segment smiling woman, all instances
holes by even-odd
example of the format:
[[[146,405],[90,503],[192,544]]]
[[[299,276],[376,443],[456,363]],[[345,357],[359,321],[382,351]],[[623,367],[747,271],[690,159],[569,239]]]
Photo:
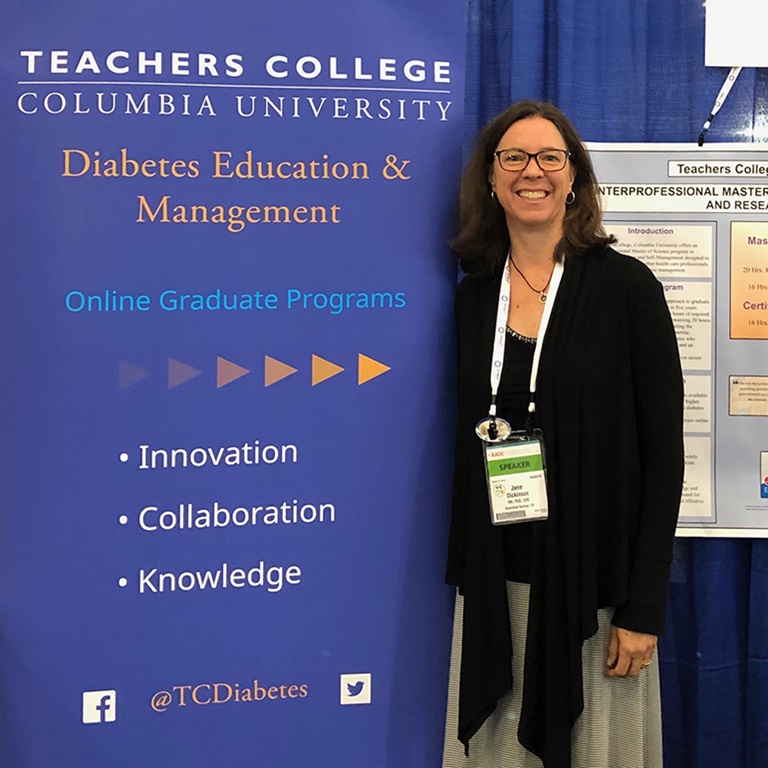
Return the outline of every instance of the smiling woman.
[[[498,149],[493,153],[496,161],[493,165],[489,181],[491,188],[503,210],[511,233],[516,233],[518,227],[543,232],[550,228],[553,236],[560,238],[567,199],[572,191],[574,172],[568,161],[569,154],[563,137],[553,123],[543,117],[533,116],[512,124],[502,137],[498,145],[504,149]]]
[[[661,768],[660,713],[656,637],[663,629],[667,582],[682,483],[682,377],[673,326],[660,284],[642,263],[614,251],[601,223],[597,183],[588,153],[570,122],[552,105],[526,101],[508,108],[482,132],[461,184],[461,231],[452,245],[468,274],[459,287],[456,302],[458,353],[458,410],[453,502],[447,580],[458,587],[443,768]],[[506,459],[519,450],[532,459],[530,468]]]

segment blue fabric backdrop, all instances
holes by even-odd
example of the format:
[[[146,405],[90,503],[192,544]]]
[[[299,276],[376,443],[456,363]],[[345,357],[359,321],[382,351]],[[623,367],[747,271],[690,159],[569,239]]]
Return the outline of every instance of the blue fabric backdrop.
[[[704,9],[702,0],[469,0],[469,20],[466,121],[466,145],[489,119],[513,102],[526,97],[554,102],[564,110],[587,141],[695,141],[729,70],[704,67]],[[671,584],[668,628],[660,648],[663,694],[666,768],[765,768],[768,762],[768,540],[687,540],[678,540]],[[710,130],[706,141],[765,141],[768,137],[768,70],[744,69]]]

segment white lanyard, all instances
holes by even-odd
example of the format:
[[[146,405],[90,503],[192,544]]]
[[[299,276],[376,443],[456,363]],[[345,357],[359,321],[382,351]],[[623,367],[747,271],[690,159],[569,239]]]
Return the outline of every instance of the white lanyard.
[[[510,291],[510,262],[508,257],[500,287],[496,323],[496,331],[494,343],[490,378],[491,390],[491,404],[489,410],[489,417],[496,417],[496,398],[502,373],[506,340],[506,328],[509,309]],[[532,364],[529,388],[530,394],[529,413],[533,414],[535,410],[535,395],[537,380],[537,376],[543,341],[550,318],[555,299],[564,270],[563,262],[556,262],[552,274],[542,317],[537,337]]]
[[[707,133],[715,116],[724,103],[741,71],[742,66],[737,66],[731,68],[727,77],[717,96],[715,103],[709,116],[703,125],[703,127],[698,139],[698,145],[703,146],[706,132]]]

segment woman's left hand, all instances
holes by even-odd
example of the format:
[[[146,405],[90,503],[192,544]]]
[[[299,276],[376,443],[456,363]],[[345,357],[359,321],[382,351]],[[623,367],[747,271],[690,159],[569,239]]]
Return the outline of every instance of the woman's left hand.
[[[606,675],[610,677],[638,677],[644,668],[650,664],[657,647],[657,639],[656,635],[640,633],[613,626],[608,652]]]

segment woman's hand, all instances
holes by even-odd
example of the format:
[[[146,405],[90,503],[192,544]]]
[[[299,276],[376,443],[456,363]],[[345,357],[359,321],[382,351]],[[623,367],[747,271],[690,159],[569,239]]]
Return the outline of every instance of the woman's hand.
[[[642,670],[650,664],[657,647],[657,636],[650,634],[639,633],[613,626],[608,652],[606,675],[610,677],[638,677]]]

